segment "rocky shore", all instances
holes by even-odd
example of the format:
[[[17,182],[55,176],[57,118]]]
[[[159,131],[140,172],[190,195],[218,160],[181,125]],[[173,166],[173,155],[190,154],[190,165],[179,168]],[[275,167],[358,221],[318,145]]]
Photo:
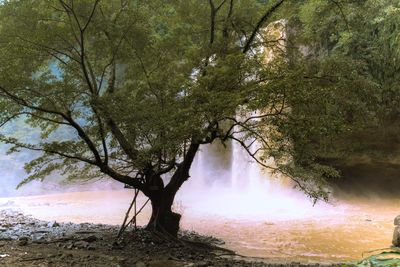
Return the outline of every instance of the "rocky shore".
[[[217,247],[224,242],[210,236],[202,236],[192,232],[182,231],[178,239],[172,241],[150,233],[140,228],[135,231],[127,232],[121,240],[115,240],[119,227],[110,225],[85,223],[80,224],[51,222],[41,221],[12,210],[0,210],[0,266],[107,266],[160,267],[191,266],[195,267],[208,266],[336,266],[343,266],[343,264],[316,264],[284,263],[274,263],[265,259],[258,259],[242,257],[228,250]]]

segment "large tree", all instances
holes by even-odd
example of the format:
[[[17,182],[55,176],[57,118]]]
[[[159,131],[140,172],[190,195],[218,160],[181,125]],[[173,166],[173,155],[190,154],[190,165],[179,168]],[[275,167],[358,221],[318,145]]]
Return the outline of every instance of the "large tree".
[[[362,75],[356,70],[350,72],[346,69],[340,70],[341,79],[325,80],[326,74],[336,70],[333,66],[338,60],[324,62],[325,69],[317,70],[310,64],[294,61],[287,57],[284,45],[286,22],[282,21],[269,27],[271,33],[276,26],[281,34],[270,34],[263,29],[271,22],[287,17],[293,5],[282,0],[273,1],[197,0],[178,1],[62,0],[31,0],[27,1],[9,0],[0,5],[0,100],[2,125],[21,118],[33,128],[40,129],[41,136],[38,140],[2,135],[2,141],[13,145],[12,151],[23,149],[38,151],[38,157],[28,163],[25,167],[29,175],[21,184],[45,177],[55,171],[62,173],[71,179],[101,177],[106,176],[139,190],[150,198],[153,211],[148,227],[175,235],[179,227],[180,215],[171,211],[175,195],[181,186],[190,176],[190,169],[200,146],[214,142],[238,142],[262,166],[289,176],[298,187],[315,199],[326,198],[325,177],[338,175],[335,170],[316,161],[315,150],[302,150],[303,145],[313,141],[313,135],[331,134],[349,124],[337,110],[343,104],[336,95],[346,98],[345,88],[363,85]],[[329,109],[325,114],[317,114],[303,106],[318,99]],[[313,122],[310,128],[306,122]]]

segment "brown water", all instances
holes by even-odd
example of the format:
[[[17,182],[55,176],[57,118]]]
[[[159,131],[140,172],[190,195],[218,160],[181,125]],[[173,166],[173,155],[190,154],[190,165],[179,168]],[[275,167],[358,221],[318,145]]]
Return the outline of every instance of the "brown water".
[[[267,258],[275,260],[310,262],[317,261],[329,262],[359,260],[367,251],[390,247],[393,229],[393,218],[400,213],[400,199],[387,201],[380,200],[346,201],[339,202],[334,206],[325,206],[326,209],[338,209],[339,213],[331,212],[321,213],[321,216],[308,217],[303,219],[276,219],[272,220],[258,219],[253,220],[235,219],[230,217],[205,215],[190,212],[180,206],[176,209],[183,211],[182,228],[195,231],[205,234],[213,235],[226,241],[226,247],[234,250],[243,255]],[[0,198],[0,208],[7,208],[18,209],[39,219],[63,221],[120,224],[131,199],[132,190],[118,191],[83,192],[38,196],[10,198]],[[145,224],[150,211],[147,207],[139,219],[139,224]],[[141,197],[140,202],[145,202]]]

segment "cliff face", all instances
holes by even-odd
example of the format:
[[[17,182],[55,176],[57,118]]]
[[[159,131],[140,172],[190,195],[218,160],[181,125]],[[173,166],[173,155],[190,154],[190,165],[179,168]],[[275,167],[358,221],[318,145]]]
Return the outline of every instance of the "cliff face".
[[[346,142],[356,144],[356,149],[348,153],[347,157],[340,159],[335,159],[331,161],[332,165],[339,169],[342,177],[336,180],[332,180],[336,195],[341,196],[350,194],[363,197],[373,195],[379,197],[389,197],[400,196],[400,131],[397,123],[394,122],[389,125],[383,124],[368,131],[357,133]]]
[[[400,196],[400,163],[395,164],[395,163],[375,161],[377,162],[370,161],[372,162],[360,162],[349,165],[345,164],[337,165],[337,168],[341,171],[342,177],[339,179],[332,181],[335,196],[350,196],[365,197],[374,196],[383,198]]]

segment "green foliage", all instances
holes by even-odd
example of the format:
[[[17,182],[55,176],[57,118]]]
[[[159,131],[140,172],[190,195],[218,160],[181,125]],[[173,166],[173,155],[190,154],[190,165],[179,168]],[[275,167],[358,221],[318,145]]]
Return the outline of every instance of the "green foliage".
[[[397,1],[384,0],[378,1],[322,1],[316,0],[292,7],[298,12],[292,12],[290,21],[292,42],[296,47],[289,52],[294,66],[302,65],[306,76],[313,77],[320,80],[314,88],[308,91],[308,98],[301,97],[292,104],[294,123],[299,122],[293,137],[300,162],[307,160],[307,154],[311,155],[311,162],[316,159],[320,162],[324,162],[367,154],[371,156],[390,157],[398,153],[399,114],[398,110],[400,91],[398,87],[399,73],[398,68],[399,42],[398,17],[399,5]],[[310,128],[308,138],[301,138],[306,131],[301,126]],[[327,125],[323,119],[331,121]]]

